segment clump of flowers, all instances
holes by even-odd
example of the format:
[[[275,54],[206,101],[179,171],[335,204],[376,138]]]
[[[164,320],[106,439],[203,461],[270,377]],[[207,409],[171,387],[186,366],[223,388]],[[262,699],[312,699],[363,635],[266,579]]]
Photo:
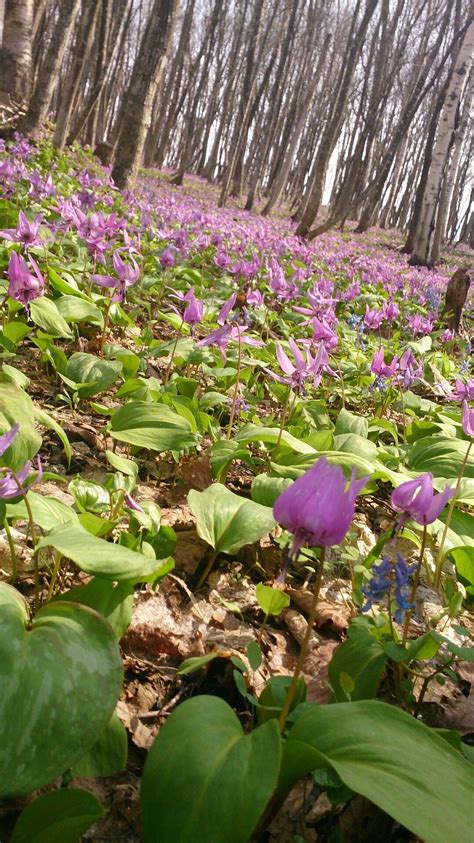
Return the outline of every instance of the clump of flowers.
[[[404,621],[406,612],[411,611],[414,607],[411,597],[412,584],[411,577],[416,573],[417,567],[416,563],[409,565],[403,556],[398,552],[396,561],[394,564],[387,555],[380,564],[373,564],[371,569],[372,577],[368,584],[362,587],[362,592],[366,598],[366,602],[362,607],[362,613],[370,610],[374,603],[380,604],[384,598],[388,596],[390,609],[393,613],[395,621],[400,624]]]

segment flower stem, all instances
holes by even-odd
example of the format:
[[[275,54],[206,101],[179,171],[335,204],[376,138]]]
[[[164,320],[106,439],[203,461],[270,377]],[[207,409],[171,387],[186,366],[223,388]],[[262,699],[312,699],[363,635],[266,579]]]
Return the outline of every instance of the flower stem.
[[[4,527],[10,551],[11,559],[12,574],[11,576],[12,584],[16,583],[18,576],[18,561],[14,544],[10,528],[8,523],[7,518],[5,518]]]
[[[307,627],[288,692],[280,714],[278,723],[281,734],[284,731],[288,715],[297,690],[298,682],[307,653],[308,647],[313,629],[322,580],[325,554],[325,548],[322,546],[320,559],[313,590],[313,595],[308,620]]]
[[[435,588],[439,587],[443,562],[443,551],[456,500],[467,463],[470,452],[473,442],[471,441],[468,446],[466,453],[459,472],[454,494],[450,502],[442,535],[439,547],[436,564],[433,583]]]
[[[238,398],[240,383],[242,348],[241,336],[239,330],[238,335],[238,356],[236,376],[236,381],[233,396],[230,416],[227,434],[227,439],[230,440],[232,434],[232,430],[235,417],[237,400]]]
[[[174,343],[171,354],[167,369],[163,381],[165,386],[168,382],[170,375],[171,368],[176,350],[178,342],[181,336],[182,328],[184,324],[184,318],[179,327],[177,336]]]
[[[413,603],[415,602],[417,588],[419,583],[420,574],[424,558],[424,554],[427,538],[427,526],[424,524],[423,531],[422,542],[417,567],[414,578],[410,598],[410,602]],[[407,641],[409,624],[414,610],[410,610],[406,613],[403,630],[402,645],[405,646]]]

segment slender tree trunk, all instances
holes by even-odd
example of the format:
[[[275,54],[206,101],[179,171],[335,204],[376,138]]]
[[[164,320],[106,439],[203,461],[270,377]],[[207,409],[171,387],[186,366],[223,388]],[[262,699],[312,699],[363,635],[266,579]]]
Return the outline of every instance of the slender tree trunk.
[[[86,63],[90,56],[99,9],[99,4],[91,7],[88,0],[83,0],[82,15],[82,20],[77,42],[74,47],[72,59],[72,64],[65,82],[64,89],[61,94],[59,108],[56,120],[56,126],[53,138],[53,144],[61,150],[65,145],[71,117],[76,97],[78,93]]]
[[[19,104],[28,102],[32,79],[32,36],[33,14],[33,0],[5,0],[2,42],[0,49],[0,103],[8,103],[10,100]]]
[[[29,105],[28,111],[19,124],[19,129],[24,133],[36,131],[43,125],[48,113],[53,93],[58,81],[61,64],[75,24],[81,5],[81,0],[61,0],[57,19],[48,52],[40,70]]]
[[[164,68],[167,52],[171,41],[172,31],[178,9],[178,0],[155,0],[148,23],[143,36],[127,90],[124,96],[118,127],[118,135],[115,146],[113,177],[118,186],[123,188],[132,184],[136,177],[141,161],[147,133],[151,120],[153,103]]]

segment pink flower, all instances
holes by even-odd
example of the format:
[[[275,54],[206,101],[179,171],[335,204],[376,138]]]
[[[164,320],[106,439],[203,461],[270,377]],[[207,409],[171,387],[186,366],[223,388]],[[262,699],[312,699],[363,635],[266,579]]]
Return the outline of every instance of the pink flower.
[[[32,257],[29,258],[30,263],[33,267],[35,275],[32,274],[24,258],[13,251],[10,256],[8,272],[9,280],[8,295],[13,299],[22,303],[27,308],[30,301],[36,299],[44,294],[44,280],[38,266]]]
[[[356,497],[366,484],[368,476],[356,481],[354,468],[350,481],[347,481],[340,466],[331,464],[322,456],[311,468],[279,496],[274,505],[273,512],[275,519],[294,535],[293,542],[288,559],[287,568],[290,561],[296,557],[303,544],[327,547],[339,544],[347,533],[354,515]],[[284,580],[285,569],[279,578]]]
[[[438,517],[447,503],[456,492],[453,488],[446,486],[443,492],[434,494],[433,487],[433,474],[425,473],[415,479],[402,484],[392,492],[391,501],[393,508],[401,512],[400,525],[410,518],[423,525],[427,525],[434,522]]]
[[[474,408],[469,408],[466,400],[464,400],[462,404],[463,411],[462,418],[462,427],[464,432],[467,436],[474,437]]]

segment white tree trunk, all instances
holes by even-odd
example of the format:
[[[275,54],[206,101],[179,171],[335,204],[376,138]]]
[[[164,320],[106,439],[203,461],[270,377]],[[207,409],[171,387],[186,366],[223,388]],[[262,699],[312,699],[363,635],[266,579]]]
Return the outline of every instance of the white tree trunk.
[[[432,159],[425,191],[420,221],[415,239],[411,263],[431,266],[434,262],[433,247],[439,201],[442,186],[455,135],[457,113],[460,101],[469,79],[474,50],[474,21],[467,29],[459,50],[454,69],[441,112],[437,134],[433,150]]]

